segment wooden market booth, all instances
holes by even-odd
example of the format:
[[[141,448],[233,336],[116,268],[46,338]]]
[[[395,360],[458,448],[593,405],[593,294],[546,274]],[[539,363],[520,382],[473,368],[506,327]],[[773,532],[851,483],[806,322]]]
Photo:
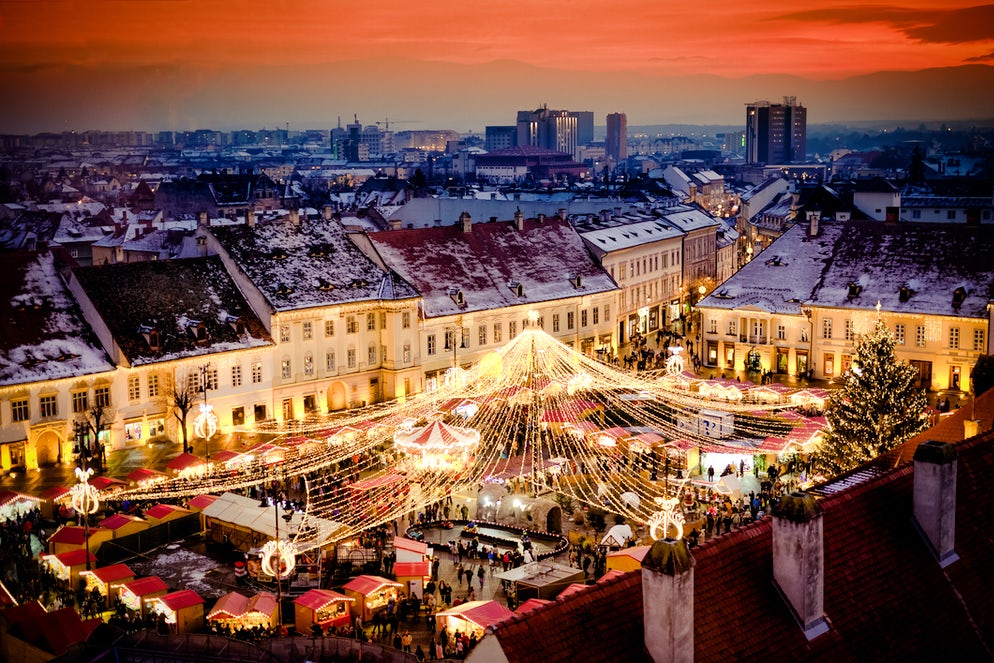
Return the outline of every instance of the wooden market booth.
[[[403,587],[401,583],[378,576],[370,575],[360,575],[343,586],[344,594],[354,600],[350,607],[352,614],[360,616],[364,623],[369,623],[375,613],[385,609],[391,600],[399,602]]]
[[[198,631],[202,628],[204,621],[204,599],[190,589],[184,589],[145,600],[148,613],[165,615],[165,622],[169,625],[172,632],[178,634]]]
[[[15,491],[5,490],[0,493],[0,521],[13,520],[18,518],[31,511],[40,507],[41,499],[28,494]]]
[[[113,597],[118,594],[117,588],[126,583],[134,580],[135,574],[126,564],[116,564],[89,571],[80,571],[80,576],[86,580],[86,590],[91,591],[95,588],[104,598],[105,606],[110,608]]]
[[[435,616],[437,632],[446,631],[451,636],[458,632],[469,635],[475,634],[478,642],[483,636],[487,628],[492,625],[512,617],[515,613],[503,605],[493,600],[481,600],[464,603],[442,611],[437,612]]]
[[[41,494],[41,499],[40,508],[43,517],[50,520],[56,520],[56,516],[60,516],[60,508],[66,505],[70,491],[66,486],[55,486],[44,490]]]
[[[580,569],[548,561],[540,561],[527,564],[496,574],[496,578],[513,583],[518,601],[523,601],[532,598],[553,599],[570,584],[575,582],[580,583],[584,582],[584,571]]]
[[[642,561],[651,547],[650,545],[644,545],[640,546],[627,547],[612,551],[606,552],[606,567],[608,571],[615,570],[626,572],[641,568]]]
[[[75,589],[78,585],[81,571],[85,570],[88,558],[91,567],[96,565],[97,560],[93,553],[82,549],[78,549],[56,554],[43,555],[41,559],[58,579],[68,584],[70,588]]]
[[[141,613],[142,617],[146,617],[147,611],[146,601],[165,595],[168,591],[166,583],[157,576],[150,576],[124,583],[120,587],[119,596],[123,604],[129,609]]]
[[[312,589],[294,600],[295,608],[295,627],[298,633],[308,636],[312,634],[312,628],[315,624],[326,630],[330,628],[348,625],[351,621],[350,606],[356,599],[334,591],[319,589]]]
[[[98,526],[85,527],[74,525],[64,525],[51,535],[48,540],[48,550],[52,555],[86,548],[88,528],[89,550],[95,554],[104,541],[110,540],[113,536],[113,532]]]
[[[112,538],[116,538],[126,536],[140,532],[148,528],[150,524],[145,520],[138,517],[125,514],[115,514],[106,518],[99,523],[99,527],[111,531]]]
[[[219,598],[217,602],[207,615],[207,620],[229,628],[234,631],[241,628],[250,629],[258,626],[268,630],[272,628],[277,620],[277,603],[275,595],[269,592],[260,592],[251,597],[247,597],[237,592],[231,592]]]
[[[185,508],[171,504],[157,504],[145,511],[144,516],[152,526],[191,515],[191,511]]]

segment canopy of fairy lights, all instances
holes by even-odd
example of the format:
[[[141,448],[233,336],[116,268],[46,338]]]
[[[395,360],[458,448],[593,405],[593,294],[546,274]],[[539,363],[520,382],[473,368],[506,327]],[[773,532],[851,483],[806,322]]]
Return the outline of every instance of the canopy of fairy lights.
[[[150,499],[176,498],[227,491],[304,475],[309,497],[296,548],[303,551],[326,542],[307,523],[309,518],[336,522],[333,540],[342,540],[459,492],[473,493],[487,482],[514,482],[534,492],[555,491],[584,504],[604,506],[634,523],[652,524],[661,536],[675,523],[660,521],[659,506],[672,496],[680,472],[708,464],[706,457],[724,461],[802,449],[819,435],[824,421],[795,412],[797,407],[811,408],[810,398],[801,404],[791,402],[790,391],[725,380],[705,380],[680,370],[683,359],[677,353],[661,374],[638,374],[596,361],[557,341],[534,325],[468,370],[456,369],[432,392],[346,412],[313,417],[303,423],[259,425],[253,431],[272,435],[272,441],[241,453],[237,473],[221,462],[211,464],[202,475],[177,478],[120,492],[121,496]]]

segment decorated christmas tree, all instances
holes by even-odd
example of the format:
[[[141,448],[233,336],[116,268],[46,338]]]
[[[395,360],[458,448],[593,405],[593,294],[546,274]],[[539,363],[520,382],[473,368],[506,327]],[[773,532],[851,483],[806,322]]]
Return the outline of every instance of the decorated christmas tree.
[[[852,367],[842,375],[843,387],[831,395],[826,408],[826,416],[830,427],[819,450],[811,457],[814,472],[831,477],[859,466],[912,437],[927,428],[929,420],[924,390],[915,385],[919,376],[918,369],[894,357],[895,338],[878,315],[871,332],[856,337]]]

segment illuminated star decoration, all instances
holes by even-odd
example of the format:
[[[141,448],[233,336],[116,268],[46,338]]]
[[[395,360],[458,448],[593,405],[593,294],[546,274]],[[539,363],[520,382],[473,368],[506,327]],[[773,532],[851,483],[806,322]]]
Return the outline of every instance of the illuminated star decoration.
[[[70,489],[72,508],[79,514],[86,516],[96,513],[99,507],[99,501],[98,492],[96,487],[88,483],[88,478],[94,474],[93,469],[89,468],[84,471],[82,468],[76,467],[75,472],[79,482]]]
[[[199,404],[200,411],[194,422],[194,431],[197,436],[203,438],[212,438],[218,429],[218,418],[213,412],[213,406],[206,404]]]
[[[261,566],[264,573],[280,580],[290,575],[295,567],[297,550],[296,546],[293,542],[280,539],[267,541],[262,548]]]

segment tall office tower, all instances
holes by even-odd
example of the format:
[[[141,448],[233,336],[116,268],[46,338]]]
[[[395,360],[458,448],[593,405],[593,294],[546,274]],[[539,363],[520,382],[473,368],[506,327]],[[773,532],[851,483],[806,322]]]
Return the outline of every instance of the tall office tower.
[[[513,125],[489,125],[485,127],[485,150],[491,151],[508,148],[516,146],[517,131],[517,127]]]
[[[613,159],[615,163],[619,163],[627,159],[627,119],[625,113],[613,113],[606,116],[606,142],[605,149],[607,157]]]
[[[575,111],[569,113],[577,118],[577,144],[581,146],[588,145],[594,141],[594,113],[591,111]]]
[[[796,97],[784,97],[784,104],[772,104],[767,101],[758,101],[747,105],[746,130],[746,159],[747,163],[780,164],[804,161],[806,156],[806,108],[796,102]]]
[[[578,143],[578,117],[576,113],[560,110],[551,110],[544,106],[534,111],[519,111],[517,115],[517,146],[533,146],[565,153],[575,156]]]

